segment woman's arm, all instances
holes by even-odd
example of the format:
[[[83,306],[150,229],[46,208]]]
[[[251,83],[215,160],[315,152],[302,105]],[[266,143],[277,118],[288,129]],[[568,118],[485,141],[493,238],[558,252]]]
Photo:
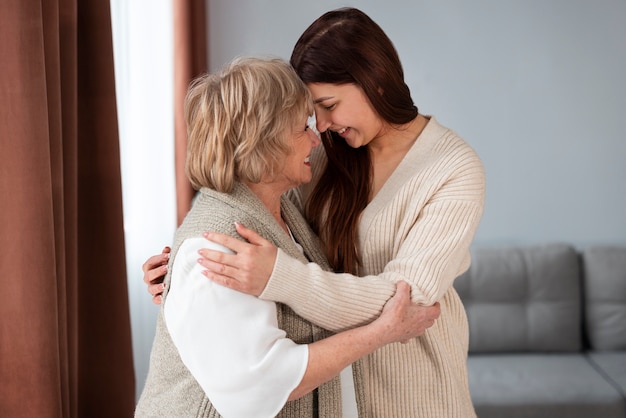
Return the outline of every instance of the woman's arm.
[[[265,299],[284,303],[291,307],[297,314],[326,329],[336,332],[364,325],[379,316],[385,303],[395,292],[395,283],[375,276],[361,278],[347,274],[337,274],[326,271],[313,262],[305,264],[291,257],[255,232],[239,224],[236,227],[239,234],[249,241],[249,244],[225,235],[208,232],[204,234],[206,238],[232,250],[231,255],[204,248],[199,251],[200,256],[199,263],[207,269],[202,273],[213,281],[229,288]],[[355,299],[364,299],[357,303]]]
[[[423,333],[439,315],[439,307],[430,308],[428,318],[423,319],[423,308],[410,303],[409,285],[399,284],[395,295],[386,306],[381,316],[368,325],[307,345],[299,345],[287,338],[285,332],[278,328],[275,303],[259,299],[221,286],[206,279],[201,273],[202,268],[197,262],[197,249],[212,245],[199,237],[183,242],[172,266],[172,280],[164,307],[164,313],[169,332],[181,358],[220,413],[259,414],[263,410],[269,416],[276,414],[286,401],[300,397],[337,375],[347,366],[361,357],[388,343],[407,340]],[[214,247],[218,251],[226,250]],[[242,403],[241,399],[250,400]]]
[[[304,345],[298,345],[286,337],[285,332],[278,328],[276,304],[231,290],[209,281],[201,274],[197,260],[197,249],[211,244],[200,238],[191,238],[183,242],[171,264],[172,275],[164,301],[163,314],[168,331],[181,359],[221,415],[230,416],[275,416],[301,380],[307,368],[308,348]],[[217,250],[226,250],[212,246]]]
[[[405,342],[412,338],[422,335],[426,329],[433,325],[435,319],[439,317],[440,309],[438,304],[429,308],[423,308],[410,302],[410,286],[404,282],[398,282],[394,296],[387,302],[380,317],[367,325],[348,330],[309,345],[309,361],[304,377],[298,386],[292,393],[289,399],[295,399],[309,392],[335,376],[346,367],[360,358],[390,343],[397,342]],[[428,318],[422,319],[424,309],[428,309]]]
[[[213,281],[229,288],[265,299],[287,304],[299,315],[324,328],[336,332],[361,326],[370,322],[380,315],[384,305],[395,293],[395,282],[378,276],[359,277],[348,274],[338,274],[326,271],[313,262],[305,264],[291,257],[260,236],[256,232],[237,224],[237,232],[249,241],[249,244],[225,235],[208,232],[204,234],[207,239],[231,249],[233,253],[227,254],[204,248],[199,251],[200,256],[199,263],[207,269],[202,273]]]
[[[301,316],[329,330],[338,331],[367,323],[379,314],[385,302],[394,293],[394,283],[401,280],[411,283],[413,301],[427,306],[437,301],[450,289],[455,278],[469,267],[469,248],[482,212],[482,190],[472,191],[465,188],[460,194],[454,182],[449,182],[417,210],[409,201],[406,213],[410,214],[399,220],[400,227],[392,233],[376,234],[369,241],[365,238],[361,255],[369,261],[379,256],[374,252],[383,249],[391,254],[391,259],[380,267],[381,274],[358,277],[348,274],[336,274],[325,271],[313,263],[304,264],[290,257],[250,230],[238,225],[238,232],[248,240],[250,244],[217,234],[207,233],[207,238],[234,250],[235,255],[226,255],[204,250],[200,252],[206,276],[213,280],[237,290],[287,304]],[[381,244],[383,238],[391,241]]]

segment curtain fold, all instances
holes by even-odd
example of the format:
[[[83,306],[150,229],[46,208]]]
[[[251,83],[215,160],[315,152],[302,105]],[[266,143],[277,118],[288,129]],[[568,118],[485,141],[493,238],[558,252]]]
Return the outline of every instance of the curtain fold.
[[[205,0],[173,0],[173,7],[174,22],[173,26],[174,48],[174,101],[175,145],[175,163],[177,206],[177,222],[179,226],[190,208],[192,199],[195,193],[189,182],[184,170],[186,157],[187,143],[186,126],[183,113],[184,99],[191,80],[208,70],[207,53],[207,36],[206,23],[207,17]]]
[[[0,69],[0,146],[3,161],[0,165],[0,182],[2,225],[0,236],[0,366],[0,417],[131,417],[134,409],[135,389],[125,263],[118,137],[109,2],[96,0],[61,0],[57,1],[3,0],[0,10]]]

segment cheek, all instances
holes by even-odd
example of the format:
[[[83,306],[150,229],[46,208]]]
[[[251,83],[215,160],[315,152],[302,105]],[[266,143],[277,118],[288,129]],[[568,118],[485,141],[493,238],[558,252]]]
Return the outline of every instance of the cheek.
[[[375,136],[379,134],[382,130],[384,126],[382,121],[375,113],[371,112],[364,112],[361,116],[360,120],[362,128],[364,134],[371,136]]]

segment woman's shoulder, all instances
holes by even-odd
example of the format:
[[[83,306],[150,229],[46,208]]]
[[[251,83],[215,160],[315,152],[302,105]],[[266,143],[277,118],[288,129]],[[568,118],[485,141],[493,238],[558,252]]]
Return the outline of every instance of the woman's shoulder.
[[[427,152],[433,159],[449,159],[456,162],[456,164],[464,165],[470,163],[482,166],[481,160],[478,154],[473,147],[454,130],[439,123],[434,116],[429,116],[430,119],[426,127],[416,143],[420,143],[421,153]]]
[[[461,182],[468,187],[479,189],[484,189],[485,177],[484,169],[481,159],[471,145],[458,135],[455,131],[440,124],[434,117],[430,116],[429,121],[398,170],[398,178],[403,180],[404,187],[419,187],[422,191],[427,183],[437,191],[443,184],[452,185]]]
[[[213,231],[229,234],[236,234],[233,223],[238,220],[241,221],[241,214],[237,206],[222,199],[216,198],[217,193],[208,189],[202,189],[185,218],[179,229],[188,230],[206,230],[209,226]]]
[[[235,228],[235,222],[239,222],[262,233],[260,219],[262,211],[262,206],[251,198],[247,198],[244,192],[227,194],[206,188],[202,188],[197,195],[193,205],[176,231],[174,242],[180,244],[186,239],[201,236],[203,232],[208,231],[219,232],[242,240]],[[242,194],[243,198],[237,195]]]

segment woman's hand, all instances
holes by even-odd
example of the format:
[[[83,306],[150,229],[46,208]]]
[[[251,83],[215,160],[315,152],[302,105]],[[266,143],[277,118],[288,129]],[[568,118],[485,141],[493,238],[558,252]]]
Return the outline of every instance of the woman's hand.
[[[403,281],[399,281],[396,285],[396,292],[392,298],[386,303],[379,318],[370,324],[376,328],[376,333],[381,339],[383,344],[394,342],[400,342],[405,343],[410,339],[424,334],[428,328],[432,326],[434,322],[440,315],[440,306],[438,302],[431,306],[424,306],[411,303],[410,288],[409,284]]]
[[[170,255],[171,248],[165,246],[161,254],[156,255],[149,257],[142,266],[142,270],[144,273],[143,279],[148,288],[148,292],[152,295],[152,300],[154,304],[162,304],[162,294],[166,284],[163,283],[167,270],[167,265]]]
[[[204,237],[213,242],[225,246],[236,254],[229,254],[222,252],[205,249],[198,251],[202,258],[198,262],[206,269],[202,273],[210,279],[222,285],[247,294],[258,296],[263,292],[273,270],[278,251],[277,247],[253,231],[237,223],[236,228],[238,233],[250,243],[247,243],[227,235],[210,232],[203,233]]]

